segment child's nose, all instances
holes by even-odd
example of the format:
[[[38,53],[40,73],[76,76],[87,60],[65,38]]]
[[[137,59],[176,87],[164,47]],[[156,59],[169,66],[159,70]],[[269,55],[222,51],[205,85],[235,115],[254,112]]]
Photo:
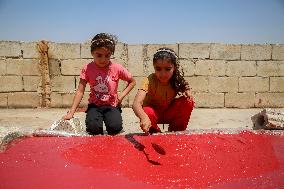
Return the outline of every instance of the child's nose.
[[[161,74],[162,76],[166,76],[167,74],[167,72],[166,71],[162,71]]]
[[[103,62],[105,62],[109,61],[109,58],[108,57],[104,57],[102,58]]]

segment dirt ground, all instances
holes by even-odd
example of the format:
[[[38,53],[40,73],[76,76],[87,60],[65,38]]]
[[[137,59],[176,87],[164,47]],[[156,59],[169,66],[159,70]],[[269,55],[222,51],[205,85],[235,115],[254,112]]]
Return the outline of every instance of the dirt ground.
[[[48,109],[43,108],[39,109],[0,109],[0,140],[8,133],[13,131],[30,130],[41,128],[44,129],[48,129],[55,121],[60,119],[67,111],[67,109]],[[252,129],[253,125],[251,117],[263,109],[203,109],[199,108],[193,110],[189,124],[187,130],[194,129],[231,128]],[[139,126],[139,119],[135,115],[131,108],[123,108],[123,114],[122,112],[124,132],[121,134],[136,133],[140,133],[142,132]],[[85,126],[85,112],[77,112],[74,116],[79,118],[83,126]],[[164,125],[164,130],[162,125],[159,125],[163,131],[167,131],[167,125]]]

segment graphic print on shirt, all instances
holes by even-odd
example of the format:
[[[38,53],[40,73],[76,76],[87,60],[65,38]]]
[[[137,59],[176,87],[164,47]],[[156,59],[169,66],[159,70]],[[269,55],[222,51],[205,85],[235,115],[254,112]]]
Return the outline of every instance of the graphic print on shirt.
[[[96,82],[97,80],[97,85],[94,86],[94,93],[97,99],[103,101],[108,101],[110,97],[109,94],[109,92],[108,85],[107,85],[109,80],[109,76],[106,76],[105,79],[101,78],[103,77],[99,75],[98,77],[97,75]]]

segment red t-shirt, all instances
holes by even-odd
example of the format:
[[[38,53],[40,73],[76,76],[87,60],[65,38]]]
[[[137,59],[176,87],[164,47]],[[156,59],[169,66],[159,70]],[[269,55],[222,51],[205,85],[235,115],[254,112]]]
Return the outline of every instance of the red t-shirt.
[[[110,62],[109,66],[105,67],[102,68],[97,66],[93,60],[91,63],[85,65],[81,71],[80,78],[87,81],[89,83],[90,87],[89,103],[93,103],[97,105],[97,106],[106,105],[110,105],[116,107],[118,103],[118,96],[117,92],[119,79],[129,82],[132,78],[132,76],[130,72],[125,68],[121,65],[112,61]]]

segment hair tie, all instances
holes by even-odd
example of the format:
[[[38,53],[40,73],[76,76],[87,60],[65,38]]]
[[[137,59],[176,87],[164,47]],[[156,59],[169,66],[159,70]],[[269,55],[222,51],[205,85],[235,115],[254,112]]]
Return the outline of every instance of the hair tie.
[[[113,44],[114,44],[112,40],[106,39],[96,39],[90,42],[92,43],[101,41],[105,42],[103,41],[107,41]]]

